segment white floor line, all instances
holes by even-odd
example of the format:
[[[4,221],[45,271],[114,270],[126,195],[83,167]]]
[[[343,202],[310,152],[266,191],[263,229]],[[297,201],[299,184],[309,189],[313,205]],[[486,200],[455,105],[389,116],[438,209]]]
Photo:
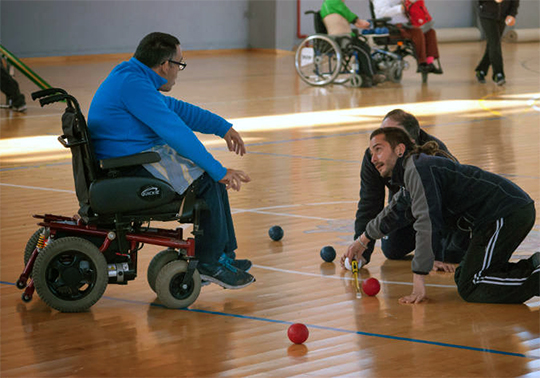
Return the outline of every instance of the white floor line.
[[[344,277],[332,275],[325,275],[313,273],[282,269],[271,267],[254,264],[253,267],[261,269],[275,271],[283,273],[295,274],[315,277],[332,279],[348,281],[352,281],[354,277]],[[387,284],[404,285],[413,286],[412,282],[385,281],[379,281],[382,283]],[[451,288],[455,288],[455,285],[426,284],[426,286],[432,287]]]
[[[70,193],[75,194],[75,191],[71,190],[66,190],[50,188],[37,187],[33,186],[20,185],[4,183],[0,183],[0,186],[16,187],[17,188],[32,189],[36,190],[49,191],[57,192]]]
[[[246,209],[233,209],[231,214],[247,213],[245,212],[253,213],[271,215],[290,217],[297,218],[311,219],[318,220],[329,221],[333,221],[337,219],[317,217],[300,215],[283,213],[279,213],[266,211],[262,211]]]

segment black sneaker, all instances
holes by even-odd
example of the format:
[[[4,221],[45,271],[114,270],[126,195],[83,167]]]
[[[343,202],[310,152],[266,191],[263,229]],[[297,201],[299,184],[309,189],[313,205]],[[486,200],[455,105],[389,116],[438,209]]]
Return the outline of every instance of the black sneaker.
[[[501,73],[499,73],[495,75],[493,79],[498,86],[501,86],[505,84],[505,78],[503,74]]]
[[[230,266],[226,266],[221,264],[212,264],[198,263],[198,269],[201,276],[201,280],[215,283],[227,289],[238,289],[246,287],[255,281],[255,278],[250,274]]]
[[[223,253],[219,260],[219,263],[223,265],[230,265],[235,268],[246,272],[252,267],[252,263],[250,260],[246,259],[234,259],[230,257]]]
[[[27,108],[24,95],[22,94],[21,94],[16,97],[16,98],[12,100],[10,108],[15,111],[20,112],[25,112]]]
[[[438,74],[443,74],[443,70],[439,67],[436,67],[433,63],[429,63],[431,64],[428,64],[428,71],[429,73]]]
[[[429,65],[426,63],[419,63],[417,67],[417,73],[429,73]]]
[[[486,76],[485,72],[478,70],[480,71],[476,71],[476,78],[479,83],[484,84],[486,83],[485,76]]]
[[[373,79],[370,77],[363,75],[362,78],[362,82],[360,88],[369,88],[373,87]]]

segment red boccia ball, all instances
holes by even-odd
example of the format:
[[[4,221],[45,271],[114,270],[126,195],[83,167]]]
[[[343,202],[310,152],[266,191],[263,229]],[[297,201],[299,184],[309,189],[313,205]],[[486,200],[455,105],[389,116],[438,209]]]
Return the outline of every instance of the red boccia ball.
[[[379,281],[375,278],[371,277],[373,278],[367,278],[369,279],[363,281],[362,286],[362,288],[365,294],[369,296],[375,296],[380,290],[380,285]]]
[[[299,323],[296,323],[291,325],[288,329],[287,335],[291,342],[295,343],[296,344],[300,344],[304,343],[307,339],[309,335],[309,331],[307,327],[303,324]]]

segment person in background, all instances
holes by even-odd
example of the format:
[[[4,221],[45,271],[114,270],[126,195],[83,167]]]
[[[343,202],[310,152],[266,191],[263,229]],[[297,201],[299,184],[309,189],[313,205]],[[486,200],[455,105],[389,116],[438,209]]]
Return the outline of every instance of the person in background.
[[[351,32],[350,24],[352,24],[360,29],[366,29],[370,27],[370,23],[360,18],[350,10],[342,0],[324,0],[320,12],[321,17],[329,35],[336,36],[348,36],[352,44],[358,48],[359,71],[362,78],[362,83],[361,87],[368,88],[383,82],[385,79],[384,75],[376,74],[376,67],[371,57],[371,49],[369,45],[358,37],[355,33]]]
[[[376,18],[380,18],[391,17],[390,23],[396,25],[400,31],[402,37],[409,39],[413,42],[417,59],[419,72],[427,72],[437,74],[443,74],[442,69],[435,66],[434,61],[439,59],[439,53],[436,33],[432,26],[432,22],[426,23],[419,27],[412,26],[403,0],[371,0],[373,5]]]
[[[25,98],[25,96],[20,92],[19,85],[16,80],[12,77],[7,69],[2,62],[1,67],[0,86],[1,90],[6,96],[9,108],[15,111],[20,112],[25,112],[27,109]]]
[[[515,25],[515,18],[518,12],[519,0],[477,0],[477,6],[480,23],[485,35],[486,41],[485,53],[475,69],[476,77],[478,82],[483,84],[486,82],[485,78],[490,66],[492,67],[492,78],[495,83],[500,86],[506,83],[503,62],[501,40],[506,25],[511,26]]]

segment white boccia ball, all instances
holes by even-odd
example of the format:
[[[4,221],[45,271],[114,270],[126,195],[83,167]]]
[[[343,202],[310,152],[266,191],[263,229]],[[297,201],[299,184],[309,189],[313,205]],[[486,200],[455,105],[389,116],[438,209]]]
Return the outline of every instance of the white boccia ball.
[[[351,271],[352,269],[352,268],[349,258],[347,257],[344,262],[344,265],[347,270]]]

